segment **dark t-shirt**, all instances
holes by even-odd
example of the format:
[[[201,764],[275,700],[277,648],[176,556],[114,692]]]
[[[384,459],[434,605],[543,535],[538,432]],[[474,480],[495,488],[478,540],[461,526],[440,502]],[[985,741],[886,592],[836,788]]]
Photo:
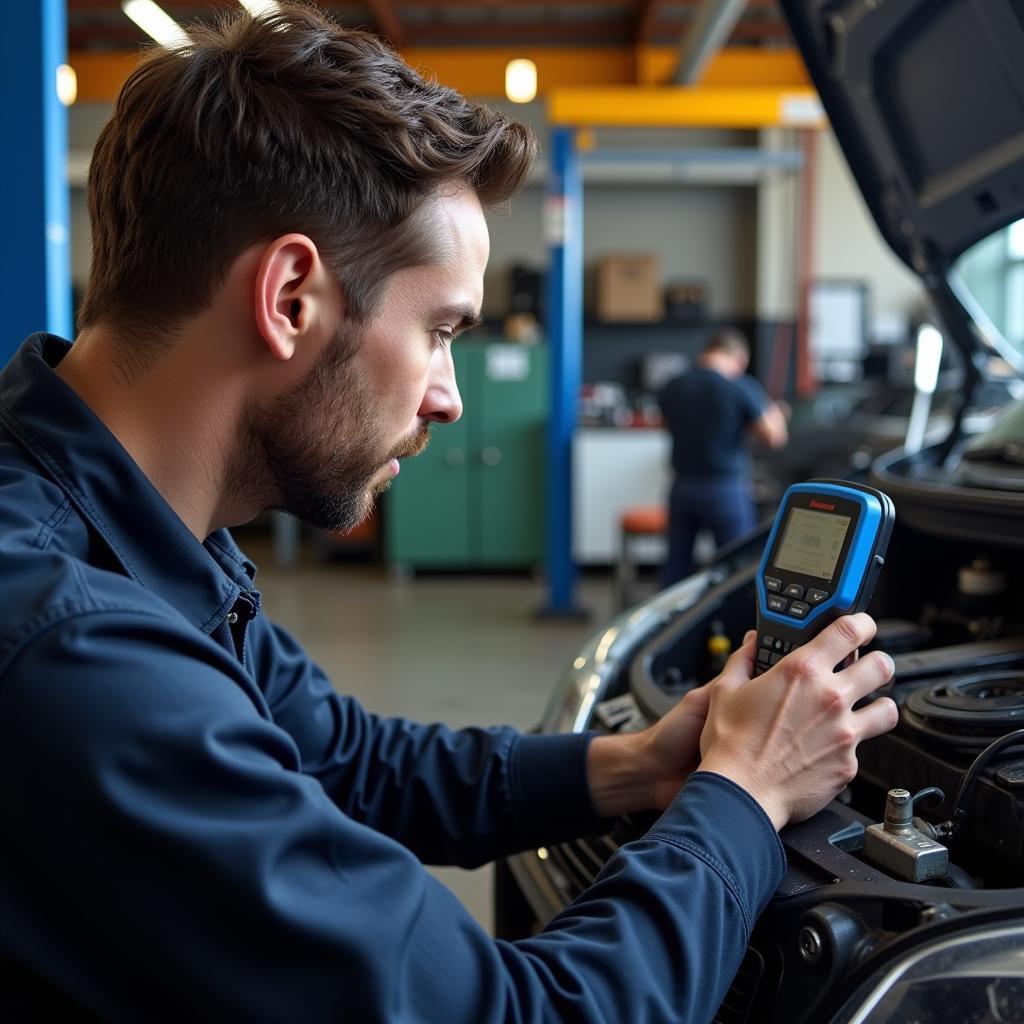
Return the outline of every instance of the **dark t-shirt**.
[[[658,397],[666,425],[673,438],[673,467],[677,476],[695,479],[737,477],[746,474],[749,461],[744,443],[744,435],[750,424],[760,417],[767,406],[767,398],[761,386],[752,377],[728,378],[709,368],[697,366],[667,384]]]

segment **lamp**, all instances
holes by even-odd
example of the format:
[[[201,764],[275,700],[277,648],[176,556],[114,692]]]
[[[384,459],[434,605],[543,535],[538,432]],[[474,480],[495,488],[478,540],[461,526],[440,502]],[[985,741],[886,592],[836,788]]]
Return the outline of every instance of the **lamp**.
[[[59,101],[65,106],[70,106],[77,100],[77,74],[69,64],[60,64],[56,70],[56,90]]]
[[[166,49],[191,45],[191,39],[180,25],[152,0],[122,0],[122,11],[144,31]]]
[[[528,103],[536,97],[537,91],[537,69],[535,64],[531,59],[519,58],[507,62],[505,73],[505,91],[509,100],[518,103]]]
[[[277,13],[281,10],[276,0],[238,0],[241,4],[254,18],[264,14],[272,14]]]

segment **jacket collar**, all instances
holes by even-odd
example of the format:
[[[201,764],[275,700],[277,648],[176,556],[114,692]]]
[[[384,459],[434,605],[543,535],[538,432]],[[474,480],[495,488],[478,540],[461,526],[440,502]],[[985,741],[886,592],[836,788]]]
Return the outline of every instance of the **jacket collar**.
[[[242,590],[251,591],[256,566],[240,552],[227,530],[219,530],[200,544],[113,435],[54,369],[70,348],[70,343],[53,335],[39,333],[28,338],[0,374],[0,423],[63,490],[85,520],[97,531],[127,575],[173,606],[198,628],[208,633],[222,621]]]

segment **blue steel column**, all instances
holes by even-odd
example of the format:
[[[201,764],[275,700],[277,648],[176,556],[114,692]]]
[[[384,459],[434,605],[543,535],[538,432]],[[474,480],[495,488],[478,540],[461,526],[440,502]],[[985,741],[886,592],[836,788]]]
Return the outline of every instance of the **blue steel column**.
[[[5,251],[4,271],[0,276],[0,307],[5,311],[4,328],[0,338],[0,365],[5,364],[26,335],[38,330],[47,330],[69,338],[72,331],[69,232],[69,197],[67,181],[67,114],[56,93],[56,74],[67,53],[66,0],[30,0],[5,4],[0,41],[0,94],[6,97],[3,153],[0,157],[0,200],[3,204]]]
[[[547,549],[548,603],[542,614],[549,616],[580,616],[575,600],[576,567],[572,559],[571,480],[571,441],[576,422],[582,363],[583,195],[581,163],[573,129],[557,128],[551,134],[551,173],[546,201],[545,219],[549,253],[547,284],[547,334],[550,347],[551,403],[548,437],[547,492]]]

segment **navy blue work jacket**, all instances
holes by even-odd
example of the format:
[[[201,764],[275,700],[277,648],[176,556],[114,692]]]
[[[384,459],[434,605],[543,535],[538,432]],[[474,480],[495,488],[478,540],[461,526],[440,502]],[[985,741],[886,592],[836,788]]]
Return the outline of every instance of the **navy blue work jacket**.
[[[0,375],[0,1020],[99,1018],[112,1021],[427,1022],[474,1024],[501,1021],[707,1021],[741,960],[749,930],[785,870],[781,846],[764,813],[744,792],[720,776],[698,772],[649,834],[612,858],[593,888],[534,937],[514,944],[491,939],[422,862],[476,865],[507,853],[599,829],[584,775],[587,736],[523,736],[509,729],[455,731],[376,717],[336,692],[292,637],[260,615],[253,568],[224,531],[198,543],[98,418],[52,371],[68,348],[59,338],[35,334]]]

